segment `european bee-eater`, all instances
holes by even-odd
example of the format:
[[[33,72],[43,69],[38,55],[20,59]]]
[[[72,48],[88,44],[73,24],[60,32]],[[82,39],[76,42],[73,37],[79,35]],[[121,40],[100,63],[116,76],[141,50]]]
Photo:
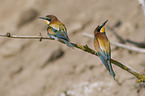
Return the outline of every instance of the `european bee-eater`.
[[[56,16],[52,15],[48,15],[45,17],[38,17],[44,20],[47,24],[47,33],[50,38],[54,38],[56,40],[60,40],[64,42],[68,47],[72,47],[73,49],[73,45],[71,43],[69,38],[67,34],[67,30],[64,24],[59,21]]]
[[[97,27],[94,32],[94,46],[97,54],[100,58],[103,63],[109,72],[112,77],[113,75],[114,80],[115,78],[115,74],[112,68],[111,61],[111,52],[110,43],[106,35],[105,31],[105,27],[104,27],[106,23],[108,20],[107,20],[100,26],[101,25],[97,26]]]

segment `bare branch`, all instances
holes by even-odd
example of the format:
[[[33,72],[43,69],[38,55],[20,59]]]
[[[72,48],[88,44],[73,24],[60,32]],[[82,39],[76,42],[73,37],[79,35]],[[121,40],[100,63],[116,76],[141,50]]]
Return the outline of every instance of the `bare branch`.
[[[145,48],[145,42],[138,42],[127,39],[126,38],[126,42],[127,42],[131,44],[141,48]]]
[[[126,66],[127,65],[124,65],[121,63],[115,60],[111,59],[111,64],[112,62],[115,66],[116,65],[121,68],[125,70],[133,75],[138,79],[139,79],[138,82],[145,82],[145,75],[143,75],[137,72],[131,68]],[[12,35],[9,33],[5,34],[0,34],[1,37],[13,38],[18,39],[36,39],[40,40],[44,39],[55,40],[53,39],[48,37],[44,37],[40,35],[41,36],[20,36]],[[79,49],[89,53],[93,55],[94,55],[98,56],[93,49],[89,48],[87,45],[83,46],[78,44],[72,43],[71,43],[73,46]],[[64,42],[60,41],[58,41],[62,43]],[[91,38],[91,35],[90,36]]]
[[[40,36],[22,36],[12,35],[9,33],[5,33],[7,34],[0,34],[1,37],[5,37],[19,39],[49,39],[54,40],[52,38],[44,37],[43,38],[40,32]]]

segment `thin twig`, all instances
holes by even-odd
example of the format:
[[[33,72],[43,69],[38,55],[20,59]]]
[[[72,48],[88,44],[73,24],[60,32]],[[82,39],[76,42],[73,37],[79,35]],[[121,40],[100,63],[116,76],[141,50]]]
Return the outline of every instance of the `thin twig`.
[[[138,42],[127,39],[126,38],[126,42],[136,46],[141,48],[145,48],[145,42]]]
[[[138,82],[145,82],[145,75],[143,75],[137,72],[131,68],[127,67],[127,66],[122,64],[119,62],[115,60],[111,59],[111,64],[112,62],[115,66],[116,65],[121,68],[125,70],[133,75],[138,79],[139,79]],[[40,40],[44,39],[55,40],[48,37],[38,36],[22,36],[12,35],[9,33],[5,34],[0,34],[1,37],[13,38],[18,39],[39,39]],[[93,55],[94,55],[98,56],[93,49],[89,48],[87,45],[83,46],[78,44],[72,43],[71,43],[73,46],[79,49],[89,53]],[[64,42],[60,41],[58,41],[62,43]]]
[[[40,32],[40,36],[22,36],[12,35],[9,33],[5,33],[7,34],[0,34],[1,37],[6,37],[18,39],[49,39],[54,40],[52,38],[44,37],[43,38]]]
[[[145,53],[145,49],[141,48],[139,48],[127,45],[115,42],[110,41],[111,44],[118,47],[124,48],[129,50],[138,52],[143,53]],[[83,33],[83,35],[89,37],[90,38],[94,38],[94,36],[90,34],[86,33]]]

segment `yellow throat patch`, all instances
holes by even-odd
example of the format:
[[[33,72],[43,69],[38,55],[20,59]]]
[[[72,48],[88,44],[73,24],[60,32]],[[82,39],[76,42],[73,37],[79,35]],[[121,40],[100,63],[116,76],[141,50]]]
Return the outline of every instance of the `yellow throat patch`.
[[[48,25],[50,22],[46,20],[44,20]]]
[[[100,31],[101,33],[105,32],[105,27],[102,27]]]

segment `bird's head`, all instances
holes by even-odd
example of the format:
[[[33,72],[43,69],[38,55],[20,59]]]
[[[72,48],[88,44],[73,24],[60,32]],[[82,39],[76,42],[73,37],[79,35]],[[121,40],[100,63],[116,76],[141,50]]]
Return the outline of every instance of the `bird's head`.
[[[45,17],[38,17],[42,19],[48,24],[54,20],[57,20],[57,17],[53,15],[48,15]]]
[[[95,32],[97,32],[104,33],[105,31],[105,27],[104,27],[106,23],[108,20],[106,20],[102,25],[98,25],[95,30]]]

